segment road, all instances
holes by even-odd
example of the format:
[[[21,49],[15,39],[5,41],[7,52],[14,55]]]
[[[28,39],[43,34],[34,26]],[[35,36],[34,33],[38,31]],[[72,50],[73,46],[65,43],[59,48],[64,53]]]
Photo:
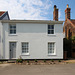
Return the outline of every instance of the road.
[[[3,65],[5,64],[1,65],[0,63],[0,75],[75,75],[75,64],[59,64],[57,65],[58,64],[52,65],[23,65],[11,64]]]

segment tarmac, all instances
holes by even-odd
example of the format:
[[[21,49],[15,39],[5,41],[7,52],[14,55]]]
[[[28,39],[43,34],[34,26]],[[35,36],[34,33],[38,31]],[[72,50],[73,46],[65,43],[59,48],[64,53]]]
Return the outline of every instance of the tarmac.
[[[25,65],[11,64],[0,64],[0,75],[75,75],[75,63],[69,63],[67,64],[61,64],[47,65]]]

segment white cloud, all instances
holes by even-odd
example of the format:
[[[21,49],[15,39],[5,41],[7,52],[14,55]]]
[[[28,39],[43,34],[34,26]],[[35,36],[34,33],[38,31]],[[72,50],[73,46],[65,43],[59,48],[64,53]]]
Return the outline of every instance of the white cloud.
[[[59,11],[59,16],[58,14],[59,18],[60,21],[64,21],[65,20],[61,17],[63,16],[61,12],[61,8]]]
[[[45,15],[49,12],[46,11],[49,10],[52,5],[52,4],[51,0],[0,0],[0,10],[4,11],[8,11],[11,19],[31,19],[32,21],[32,19],[36,20],[37,19],[42,20],[43,18],[43,20],[48,18],[41,15],[41,14]]]
[[[61,14],[61,10],[59,10],[59,14],[58,15],[60,20]]]

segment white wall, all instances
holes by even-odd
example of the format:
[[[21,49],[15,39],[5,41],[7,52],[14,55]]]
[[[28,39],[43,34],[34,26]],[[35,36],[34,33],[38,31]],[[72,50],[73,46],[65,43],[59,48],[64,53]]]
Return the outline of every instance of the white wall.
[[[3,29],[1,21],[0,22],[0,59],[4,58],[3,57],[3,43],[2,42],[3,38],[2,29]]]
[[[1,58],[1,21],[0,23],[0,60]]]
[[[26,23],[28,24],[24,23],[16,23],[17,29],[17,34],[15,35],[9,35],[9,24],[7,23],[3,23],[3,38],[4,36],[3,41],[3,46],[4,46],[3,48],[4,52],[3,50],[4,57],[5,59],[9,59],[9,42],[15,41],[17,42],[16,53],[16,58],[20,58],[19,57],[21,54],[22,58],[27,59],[62,59],[63,57],[63,29],[62,24],[55,24],[55,35],[48,35],[47,32],[47,24],[30,24]],[[55,42],[56,46],[56,55],[48,55],[48,48],[47,46],[48,42]],[[22,52],[21,47],[21,42],[29,42],[29,55],[22,55],[21,50]]]

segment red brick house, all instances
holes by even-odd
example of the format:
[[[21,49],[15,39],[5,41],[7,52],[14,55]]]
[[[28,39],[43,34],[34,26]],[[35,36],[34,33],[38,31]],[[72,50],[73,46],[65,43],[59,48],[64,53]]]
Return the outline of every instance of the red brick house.
[[[70,13],[71,7],[70,9],[68,4],[67,7],[65,10],[65,18],[64,29],[65,37],[69,39],[70,38],[74,36],[75,36],[75,20],[70,18]]]
[[[65,38],[69,39],[75,36],[75,19],[71,19],[70,15],[71,16],[70,14],[71,8],[70,9],[68,4],[67,3],[67,8],[65,10],[65,21],[63,31],[65,35]],[[71,57],[75,57],[75,49],[73,45],[73,42],[72,45],[72,49],[67,53],[70,53]]]

